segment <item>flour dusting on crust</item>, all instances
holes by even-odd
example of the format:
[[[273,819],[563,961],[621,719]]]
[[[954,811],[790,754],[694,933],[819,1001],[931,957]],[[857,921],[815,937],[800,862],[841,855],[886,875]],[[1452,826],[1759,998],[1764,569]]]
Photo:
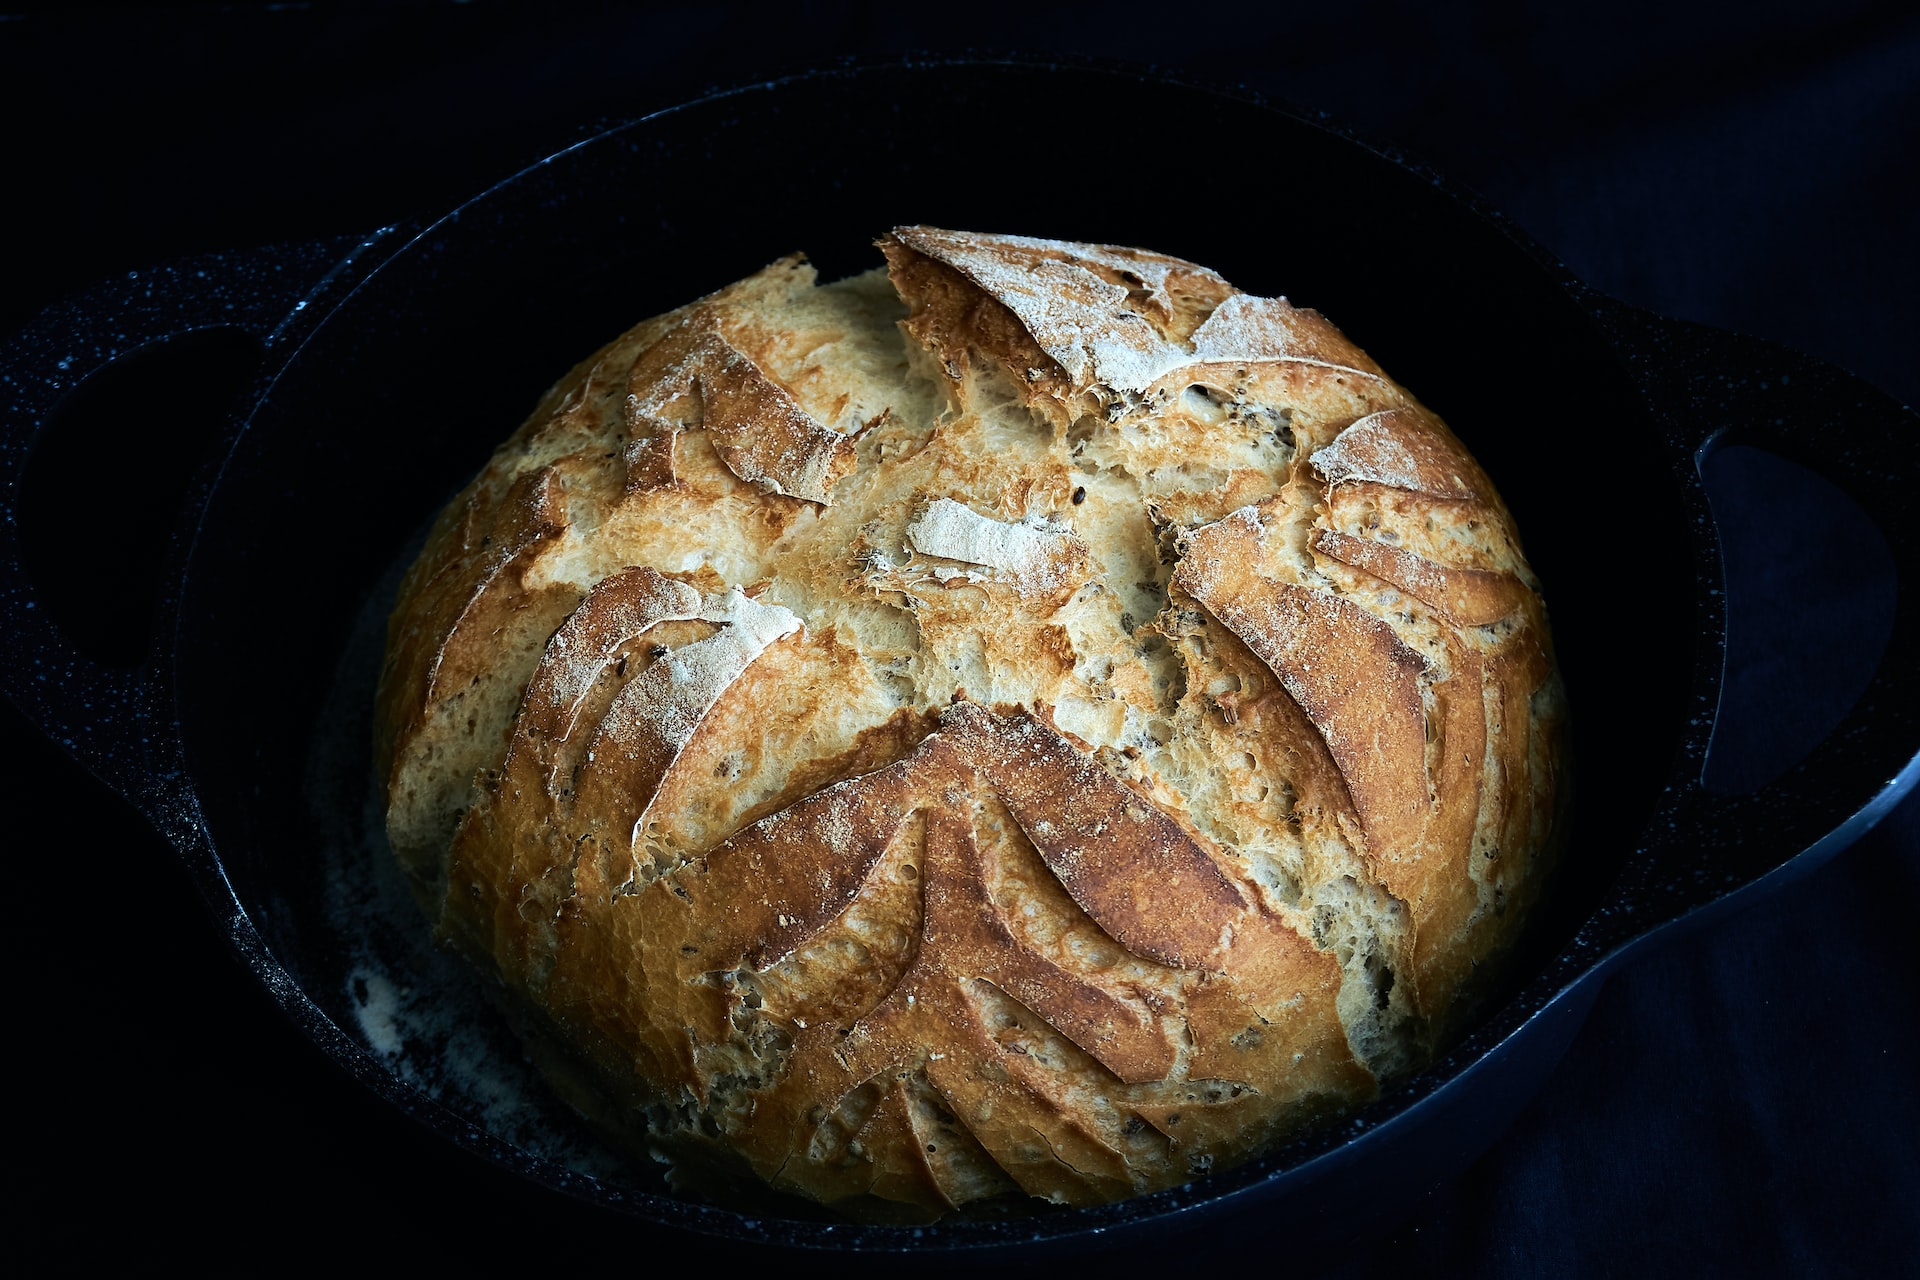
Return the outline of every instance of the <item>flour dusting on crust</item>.
[[[1241,293],[1212,270],[1146,249],[903,227],[880,242],[889,269],[823,286],[793,257],[625,334],[560,384],[431,536],[396,610],[396,647],[379,709],[388,818],[440,935],[487,971],[563,1095],[629,1149],[671,1152],[680,1176],[746,1180],[880,1222],[1091,1204],[1178,1185],[1254,1155],[1431,1060],[1511,945],[1555,840],[1564,710],[1542,603],[1506,508],[1458,438],[1315,310]],[[367,969],[355,1018],[372,1050],[404,1055],[402,987]]]
[[[961,562],[1009,575],[1016,583],[1041,592],[1060,585],[1074,568],[1086,565],[1088,547],[1070,528],[1032,517],[1019,523],[1007,523],[982,516],[963,504],[943,497],[930,504],[924,513],[906,527],[906,539],[913,549],[924,555]]]

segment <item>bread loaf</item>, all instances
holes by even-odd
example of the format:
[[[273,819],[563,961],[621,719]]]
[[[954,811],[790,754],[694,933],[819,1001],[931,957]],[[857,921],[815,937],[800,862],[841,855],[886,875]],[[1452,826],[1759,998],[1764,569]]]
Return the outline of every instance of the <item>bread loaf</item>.
[[[626,333],[567,374],[436,524],[393,613],[377,718],[391,845],[441,935],[493,977],[566,1096],[616,1134],[680,1163],[758,1179],[869,1219],[926,1219],[972,1205],[1091,1204],[1180,1183],[1248,1156],[1428,1060],[1536,893],[1562,787],[1563,704],[1538,587],[1494,486],[1446,426],[1315,311],[1240,292],[1206,268],[1146,250],[902,227],[880,241],[888,268],[824,286],[797,256]]]

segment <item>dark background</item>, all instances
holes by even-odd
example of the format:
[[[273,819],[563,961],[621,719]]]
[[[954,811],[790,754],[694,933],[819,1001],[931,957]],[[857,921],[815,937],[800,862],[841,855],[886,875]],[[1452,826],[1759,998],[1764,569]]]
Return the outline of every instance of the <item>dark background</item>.
[[[443,209],[612,119],[840,56],[979,47],[1152,63],[1322,109],[1480,192],[1595,287],[1663,313],[1761,335],[1840,363],[1910,404],[1920,397],[1920,19],[1908,5],[1750,3],[1736,10],[1626,1],[1581,18],[1557,3],[1274,5],[1245,13],[1188,5],[503,5],[246,5],[12,10],[0,0],[0,130],[8,221],[0,334],[90,283],[186,253],[333,236]],[[49,838],[7,843],[15,1068],[9,1252],[51,1266],[178,1257],[229,1264],[659,1266],[686,1255],[718,1268],[807,1266],[683,1241],[522,1184],[449,1148],[353,1085],[293,1031],[227,953],[196,894],[160,839],[0,702],[0,805],[48,820]],[[1641,958],[1612,980],[1561,1068],[1517,1123],[1467,1174],[1337,1255],[1302,1266],[1258,1217],[1165,1249],[1165,1264],[1360,1275],[1411,1268],[1448,1274],[1910,1274],[1920,1266],[1920,962],[1920,801],[1911,800],[1870,835],[1792,887]],[[1788,474],[1743,464],[1710,477],[1729,527],[1736,735],[1715,748],[1750,773],[1793,757],[1796,727],[1836,717],[1801,671],[1857,664],[1872,640],[1808,621],[1847,613],[1821,533],[1837,520]]]

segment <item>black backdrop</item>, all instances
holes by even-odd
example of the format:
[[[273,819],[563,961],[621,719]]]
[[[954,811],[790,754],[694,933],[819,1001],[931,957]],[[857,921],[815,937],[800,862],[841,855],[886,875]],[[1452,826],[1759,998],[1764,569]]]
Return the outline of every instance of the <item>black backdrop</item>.
[[[335,235],[442,209],[609,120],[840,55],[984,47],[1154,63],[1323,109],[1483,193],[1596,287],[1662,312],[1780,340],[1851,368],[1910,404],[1920,397],[1920,21],[1905,4],[1744,5],[1739,13],[1627,0],[1586,18],[1527,3],[1274,5],[1252,12],[1130,4],[1038,6],[393,4],[0,10],[0,123],[9,221],[0,332],[88,283],[185,253]],[[8,905],[16,1067],[8,1251],[44,1266],[174,1256],[229,1264],[659,1266],[686,1255],[722,1269],[796,1264],[678,1240],[521,1184],[448,1148],[361,1091],[294,1033],[235,963],[160,839],[0,702],[0,800],[13,815]],[[1920,962],[1920,800],[1911,800],[1858,844],[1787,890],[1640,959],[1611,982],[1564,1064],[1517,1124],[1462,1178],[1338,1254],[1301,1265],[1258,1219],[1161,1248],[1160,1263],[1364,1275],[1399,1268],[1467,1274],[1813,1274],[1920,1269]],[[1841,517],[1751,458],[1709,476],[1728,525],[1736,736],[1723,747],[1736,771],[1791,758],[1797,734],[1831,719],[1816,672],[1861,661],[1848,610],[1876,586],[1847,579],[1841,552],[1820,538]],[[139,429],[163,429],[189,405],[149,405]]]

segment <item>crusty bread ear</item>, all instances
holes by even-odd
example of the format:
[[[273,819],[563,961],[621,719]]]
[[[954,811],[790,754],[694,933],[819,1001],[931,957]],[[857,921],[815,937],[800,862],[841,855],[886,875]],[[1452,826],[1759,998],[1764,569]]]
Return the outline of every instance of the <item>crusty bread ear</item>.
[[[889,269],[822,287],[796,257],[625,334],[565,378],[438,523],[395,608],[378,717],[391,841],[443,937],[496,977],[566,1095],[618,1135],[879,1220],[927,1219],[989,1199],[1091,1204],[1170,1185],[1243,1158],[1424,1060],[1514,934],[1552,842],[1564,713],[1537,587],[1491,482],[1447,428],[1316,312],[1241,293],[1205,267],[1145,250],[904,227],[881,239]]]

